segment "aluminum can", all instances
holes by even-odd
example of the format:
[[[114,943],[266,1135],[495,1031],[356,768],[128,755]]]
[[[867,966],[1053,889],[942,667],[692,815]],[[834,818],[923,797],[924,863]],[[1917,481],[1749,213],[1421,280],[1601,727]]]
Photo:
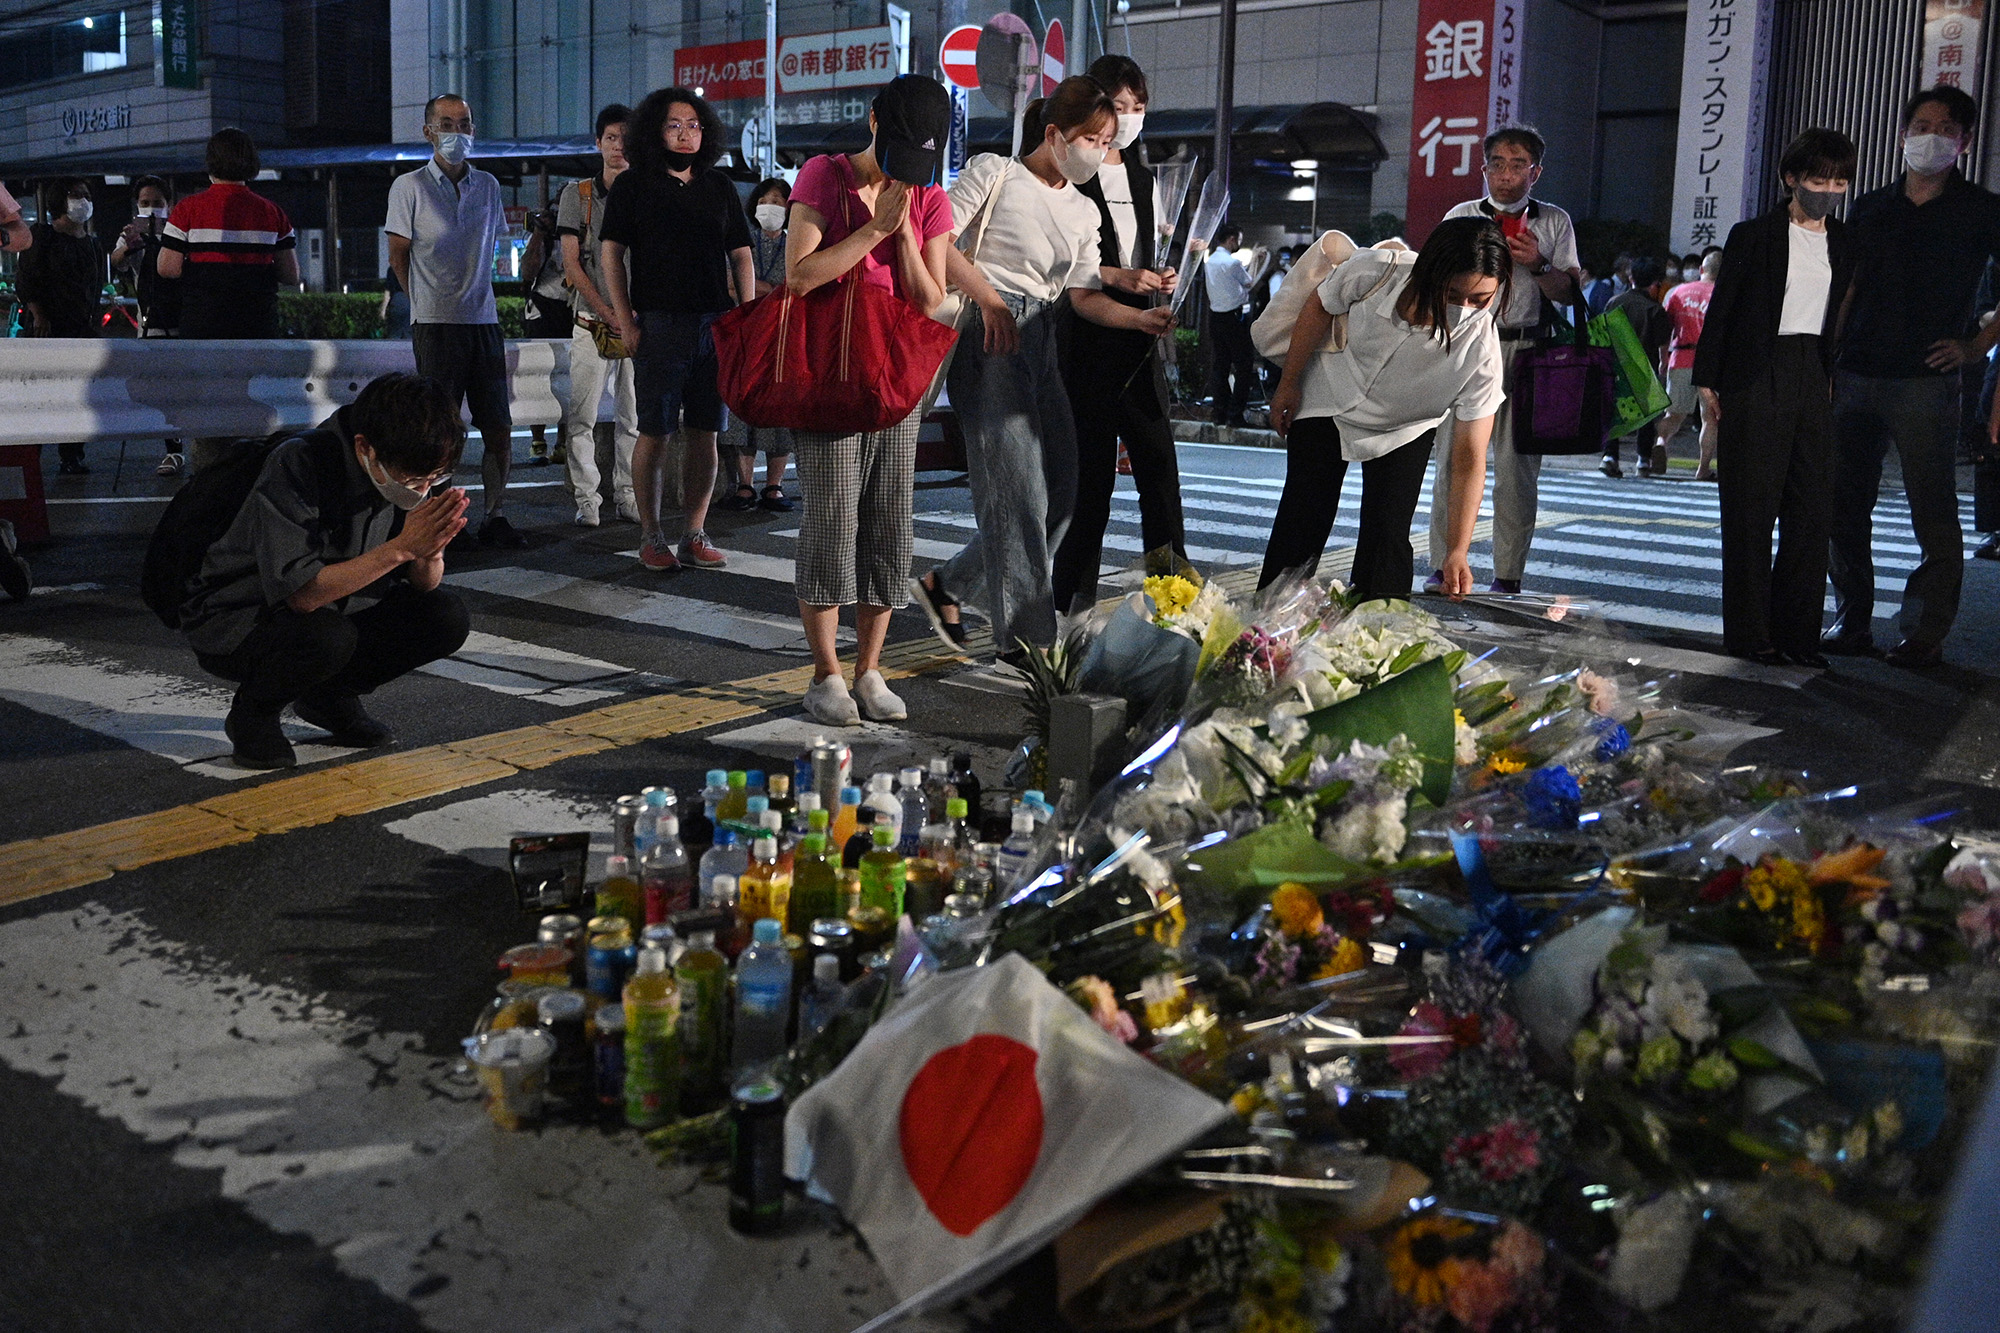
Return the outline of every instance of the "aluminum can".
[[[762,1075],[733,1089],[730,1107],[730,1192],[729,1223],[734,1230],[753,1235],[769,1234],[782,1227],[784,1199],[783,1173],[785,1098],[781,1084]]]
[[[853,765],[851,748],[844,743],[828,740],[816,744],[813,750],[813,768],[811,789],[819,794],[823,808],[831,812],[839,810],[840,789],[851,784]]]
[[[614,805],[613,854],[625,856],[636,865],[637,857],[636,834],[637,824],[644,803],[641,795],[620,796]]]

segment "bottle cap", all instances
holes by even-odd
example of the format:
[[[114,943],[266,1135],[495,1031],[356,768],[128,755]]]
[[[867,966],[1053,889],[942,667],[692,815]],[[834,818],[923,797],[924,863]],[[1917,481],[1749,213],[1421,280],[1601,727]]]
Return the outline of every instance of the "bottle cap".
[[[809,815],[814,812],[822,811],[823,807],[819,794],[815,791],[804,791],[799,794],[796,800],[796,808]]]
[[[754,843],[754,855],[759,860],[775,860],[777,855],[777,844],[774,839],[767,837],[760,837]]]
[[[899,775],[900,785],[907,787],[919,786],[923,778],[923,770],[913,765],[902,769]]]
[[[965,799],[958,797],[952,797],[947,800],[945,810],[948,818],[963,819],[967,817],[969,808]]]
[[[791,778],[787,775],[780,773],[771,773],[767,779],[767,787],[772,796],[780,798],[787,796],[790,792]]]
[[[840,798],[842,804],[849,805],[856,805],[860,803],[862,793],[859,787],[848,786],[841,789]]]
[[[707,770],[705,777],[705,785],[709,787],[724,787],[728,785],[728,772],[724,770]]]
[[[644,794],[645,805],[650,809],[657,810],[666,808],[674,803],[674,796],[670,790],[662,788],[649,788]]]
[[[743,771],[728,771],[727,776],[727,785],[733,789],[746,787],[747,781],[747,774]]]
[[[879,825],[873,829],[873,843],[878,848],[884,848],[891,847],[896,840],[894,831],[886,826]]]
[[[573,991],[561,990],[543,995],[537,1002],[538,1016],[543,1025],[566,1021],[580,1021],[584,1014],[586,1004],[584,995]]]
[[[698,950],[706,949],[711,951],[714,945],[715,933],[711,931],[698,931],[691,934],[691,948]]]
[[[886,792],[891,791],[893,779],[888,773],[878,773],[871,776],[869,780],[869,793]]]
[[[737,899],[739,887],[738,877],[727,874],[717,874],[711,881],[710,895],[718,903],[732,903]]]
[[[761,826],[767,830],[775,831],[781,829],[783,824],[783,818],[779,811],[767,810],[761,814]]]
[[[1022,792],[1021,803],[1025,805],[1038,805],[1046,803],[1043,791],[1036,789],[1029,789]]]
[[[769,801],[767,796],[761,795],[748,796],[746,803],[746,809],[749,814],[754,815],[760,814],[769,809]]]
[[[622,1033],[625,1026],[625,1017],[622,1007],[614,1002],[602,1005],[595,1011],[594,1020],[600,1033]]]
[[[817,832],[812,832],[802,839],[800,846],[808,857],[824,856],[826,841],[824,834]]]
[[[721,828],[716,831],[715,838],[715,845],[721,847],[733,847],[736,842],[736,835],[734,830],[726,828]]]
[[[830,826],[830,818],[828,812],[823,809],[813,808],[807,812],[808,827],[815,832],[826,832]]]
[[[746,775],[746,782],[748,787],[755,789],[764,789],[766,785],[764,772],[760,770],[747,770]]]
[[[1033,833],[1035,825],[1035,817],[1033,812],[1024,808],[1018,808],[1013,812],[1011,825],[1012,831],[1018,833]]]
[[[753,939],[758,945],[778,945],[782,939],[782,924],[772,918],[762,918],[755,922],[753,929]]]
[[[613,854],[606,857],[605,870],[606,878],[629,877],[631,872],[629,858],[621,854]]]
[[[942,777],[948,775],[950,768],[949,758],[942,755],[932,757],[929,761],[929,770],[931,774]]]
[[[819,953],[814,960],[814,978],[816,982],[839,982],[839,959],[831,953]]]
[[[665,950],[658,947],[647,947],[639,952],[636,970],[637,974],[642,975],[665,973],[667,969],[667,955]]]

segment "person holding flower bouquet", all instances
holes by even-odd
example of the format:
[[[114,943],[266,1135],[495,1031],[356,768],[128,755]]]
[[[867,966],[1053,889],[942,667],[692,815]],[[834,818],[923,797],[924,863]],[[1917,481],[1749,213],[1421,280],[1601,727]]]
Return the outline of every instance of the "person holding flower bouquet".
[[[1511,259],[1500,228],[1483,217],[1441,222],[1418,253],[1365,250],[1334,269],[1300,311],[1271,413],[1273,428],[1288,441],[1288,470],[1259,582],[1265,587],[1295,567],[1315,571],[1335,520],[1341,488],[1349,463],[1363,465],[1361,529],[1350,582],[1360,600],[1409,597],[1413,574],[1411,525],[1428,463],[1430,437],[1445,415],[1455,419],[1448,503],[1450,547],[1441,572],[1446,595],[1460,597],[1473,589],[1467,555],[1484,486],[1486,451],[1503,394],[1499,338],[1489,313],[1511,276]],[[1341,316],[1346,318],[1345,338],[1328,340]]]
[[[846,435],[793,431],[805,505],[795,579],[801,618],[814,659],[815,679],[805,694],[806,711],[818,722],[836,726],[904,719],[908,710],[880,675],[879,659],[892,611],[905,604],[913,537],[910,512],[920,407],[886,430]],[[923,76],[903,75],[882,87],[868,117],[874,141],[859,153],[815,157],[802,167],[791,196],[785,279],[797,296],[854,272],[860,281],[884,286],[928,315],[943,299],[952,205],[943,188],[932,184],[949,127],[950,101],[940,84]],[[854,695],[850,696],[837,655],[836,635],[839,607],[856,603],[857,653]]]

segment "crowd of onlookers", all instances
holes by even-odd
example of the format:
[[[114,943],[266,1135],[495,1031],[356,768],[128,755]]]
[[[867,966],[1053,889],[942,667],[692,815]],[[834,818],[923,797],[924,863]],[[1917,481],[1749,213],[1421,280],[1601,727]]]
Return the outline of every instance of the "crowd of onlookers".
[[[1027,108],[1020,155],[982,154],[941,187],[950,100],[935,80],[902,75],[878,91],[861,151],[821,156],[747,194],[720,168],[722,124],[698,91],[671,87],[597,116],[598,167],[534,220],[524,276],[531,336],[569,339],[571,395],[555,443],[534,450],[566,467],[578,525],[634,520],[644,569],[728,567],[706,524],[711,507],[790,509],[785,468],[796,459],[802,505],[794,585],[816,675],[803,704],[827,725],[906,715],[878,668],[890,614],[914,600],[945,644],[964,652],[968,608],[990,624],[997,662],[1016,668],[1092,607],[1116,474],[1133,475],[1148,558],[1176,567],[1187,558],[1163,344],[1180,275],[1157,264],[1158,237],[1175,229],[1140,147],[1149,89],[1131,59],[1108,55]],[[1416,249],[1394,238],[1361,250],[1338,231],[1275,257],[1224,223],[1202,259],[1214,421],[1243,425],[1252,394],[1265,388],[1289,469],[1265,557],[1263,582],[1318,565],[1351,464],[1364,476],[1352,583],[1362,597],[1408,597],[1418,576],[1412,528],[1425,478],[1432,482],[1425,591],[1458,597],[1475,591],[1468,556],[1491,474],[1493,596],[1524,595],[1548,442],[1506,408],[1517,380],[1573,315],[1620,311],[1665,387],[1667,414],[1632,440],[1641,475],[1668,476],[1667,446],[1684,421],[1700,421],[1697,479],[1720,487],[1724,649],[1755,662],[1824,666],[1823,652],[1874,652],[1871,517],[1886,449],[1896,446],[1922,560],[1905,590],[1891,662],[1932,666],[1955,617],[1964,561],[1955,487],[1962,375],[2000,342],[2000,321],[1974,322],[1983,273],[2000,259],[2000,200],[1959,172],[1977,109],[1957,88],[1914,95],[1902,118],[1903,176],[1844,208],[1857,156],[1846,134],[1809,129],[1782,154],[1778,205],[1732,229],[1724,246],[1671,261],[1632,255],[1595,281],[1583,271],[1570,215],[1534,194],[1549,146],[1531,126],[1500,126],[1482,141],[1484,192],[1453,208]],[[506,513],[514,425],[491,267],[507,225],[499,181],[475,165],[473,108],[445,93],[424,108],[429,161],[392,182],[386,218],[393,301],[406,301],[415,376],[386,376],[317,433],[277,446],[175,614],[207,667],[242,685],[231,731],[246,762],[287,761],[275,714],[290,702],[350,741],[379,736],[358,696],[463,634],[463,613],[438,586],[444,545],[461,532],[493,548],[526,545]],[[719,375],[718,318],[760,297],[800,302],[828,284],[876,289],[957,331],[929,394],[880,430],[822,431],[809,403],[785,428],[733,426]],[[271,337],[279,285],[297,281],[293,231],[281,210],[249,189],[258,161],[247,135],[223,130],[208,145],[209,188],[175,202],[158,179],[137,182],[139,212],[109,258],[135,276],[144,323],[172,320],[184,337]],[[0,206],[35,333],[88,334],[81,294],[99,271],[88,184],[72,182],[29,233]],[[912,480],[919,420],[945,391],[962,429],[976,526],[969,544],[934,569],[912,571]],[[451,484],[464,411],[482,440],[479,510]],[[347,612],[347,597],[388,573],[409,593],[387,611]],[[835,649],[840,609],[854,606],[852,685]],[[1820,604],[1830,575],[1839,613],[1824,629]],[[1621,444],[1608,441],[1601,467],[1622,476]],[[195,478],[222,461],[193,442]]]

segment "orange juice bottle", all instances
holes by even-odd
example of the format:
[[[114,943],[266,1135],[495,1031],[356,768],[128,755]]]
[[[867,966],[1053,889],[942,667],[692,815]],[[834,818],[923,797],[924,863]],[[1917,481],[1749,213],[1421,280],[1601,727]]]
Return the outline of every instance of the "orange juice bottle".
[[[849,786],[841,789],[839,809],[833,814],[828,847],[843,850],[858,826],[858,815],[862,793],[858,787]]]

